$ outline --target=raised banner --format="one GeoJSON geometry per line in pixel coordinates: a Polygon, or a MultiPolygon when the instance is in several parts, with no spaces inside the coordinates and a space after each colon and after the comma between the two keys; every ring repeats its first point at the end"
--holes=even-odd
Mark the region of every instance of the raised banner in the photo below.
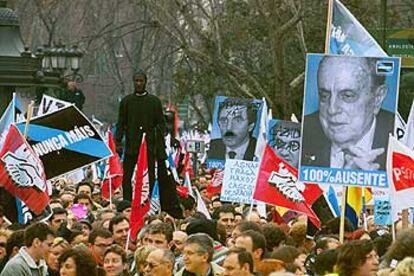
{"type": "Polygon", "coordinates": [[[322,195],[323,191],[316,185],[299,182],[297,178],[297,169],[293,167],[276,155],[274,151],[267,144],[261,161],[253,197],[255,200],[259,200],[266,203],[290,209],[290,210],[306,214],[314,225],[318,228],[320,227],[320,220],[311,208],[311,205],[322,195]]]}
{"type": "Polygon", "coordinates": [[[353,15],[339,0],[333,0],[331,22],[327,22],[331,27],[328,33],[328,41],[329,53],[333,54],[355,56],[370,56],[372,57],[387,56],[386,54],[374,39],[353,15]]]}
{"type": "Polygon", "coordinates": [[[330,183],[335,184],[385,188],[389,186],[385,169],[389,134],[393,134],[397,102],[400,66],[400,59],[388,57],[369,57],[335,56],[316,54],[309,54],[307,58],[303,118],[302,143],[299,176],[301,181],[313,183],[330,183]]]}
{"type": "MultiPolygon", "coordinates": [[[[110,150],[99,133],[85,115],[80,112],[74,105],[58,110],[58,111],[34,118],[30,122],[28,134],[28,140],[36,154],[40,157],[45,169],[46,178],[50,180],[60,175],[68,173],[111,156],[110,150]]],[[[17,126],[20,131],[24,131],[25,123],[19,123],[17,126]]]]}
{"type": "Polygon", "coordinates": [[[238,203],[247,204],[251,204],[259,163],[254,161],[246,161],[242,160],[228,159],[224,170],[223,186],[222,187],[220,199],[221,201],[238,203]]]}
{"type": "Polygon", "coordinates": [[[300,123],[289,121],[285,121],[273,119],[269,121],[267,137],[268,142],[270,146],[274,149],[276,154],[291,165],[296,168],[298,167],[299,159],[300,142],[301,134],[301,127],[300,123]]]}
{"type": "Polygon", "coordinates": [[[255,154],[256,150],[257,140],[260,133],[260,125],[261,113],[263,110],[263,101],[254,99],[246,99],[230,98],[222,96],[217,96],[215,100],[211,138],[209,149],[207,155],[207,168],[224,168],[225,161],[228,159],[236,159],[240,160],[253,161],[258,158],[255,154]]]}
{"type": "Polygon", "coordinates": [[[397,213],[406,208],[414,207],[414,196],[413,198],[414,190],[414,151],[409,148],[393,137],[390,137],[390,141],[388,150],[389,154],[387,157],[387,167],[389,180],[391,183],[389,191],[391,199],[391,203],[393,212],[394,221],[397,213]]]}
{"type": "Polygon", "coordinates": [[[38,110],[37,114],[38,116],[49,113],[53,112],[60,109],[68,106],[72,104],[70,103],[62,100],[43,94],[38,110]]]}
{"type": "Polygon", "coordinates": [[[45,209],[49,202],[48,189],[43,166],[41,161],[16,127],[12,124],[10,127],[3,146],[0,151],[0,187],[4,187],[9,193],[23,201],[37,216],[45,209]]]}
{"type": "Polygon", "coordinates": [[[377,225],[391,225],[392,223],[392,212],[391,203],[388,196],[383,198],[378,198],[374,200],[374,223],[377,225]]]}

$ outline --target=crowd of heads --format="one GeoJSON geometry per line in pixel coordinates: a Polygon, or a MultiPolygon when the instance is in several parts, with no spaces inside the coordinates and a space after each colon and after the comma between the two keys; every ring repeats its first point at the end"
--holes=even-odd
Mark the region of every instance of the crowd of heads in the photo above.
{"type": "MultiPolygon", "coordinates": [[[[6,271],[17,264],[15,260],[20,255],[28,253],[40,269],[47,269],[51,275],[207,275],[271,275],[324,275],[331,272],[341,275],[410,275],[414,269],[414,251],[412,245],[414,241],[414,229],[398,230],[394,242],[387,227],[375,225],[372,217],[368,217],[367,229],[360,227],[356,230],[347,221],[344,242],[339,242],[339,218],[322,225],[321,229],[311,238],[308,234],[308,222],[306,216],[287,210],[283,211],[268,205],[264,213],[254,206],[221,202],[219,194],[209,193],[213,172],[201,167],[198,173],[199,177],[193,179],[193,188],[199,190],[208,213],[199,212],[195,199],[189,194],[180,196],[179,200],[184,218],[176,219],[161,211],[146,216],[144,225],[135,237],[130,237],[131,202],[122,199],[120,191],[114,192],[111,203],[95,193],[101,183],[81,182],[75,185],[67,181],[55,186],[50,203],[54,214],[40,222],[32,222],[26,225],[8,224],[4,218],[0,227],[0,269],[6,271]]],[[[3,209],[1,217],[8,217],[3,209]]]]}

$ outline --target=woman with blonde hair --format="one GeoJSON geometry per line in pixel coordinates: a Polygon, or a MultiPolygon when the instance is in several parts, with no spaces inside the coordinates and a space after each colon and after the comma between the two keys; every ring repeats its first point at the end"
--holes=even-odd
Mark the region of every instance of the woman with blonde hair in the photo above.
{"type": "Polygon", "coordinates": [[[59,275],[59,264],[58,260],[61,255],[62,255],[64,251],[68,250],[71,246],[70,245],[65,239],[61,237],[56,237],[53,241],[52,245],[50,246],[49,251],[46,257],[46,261],[48,268],[48,272],[50,276],[55,276],[59,275]]]}

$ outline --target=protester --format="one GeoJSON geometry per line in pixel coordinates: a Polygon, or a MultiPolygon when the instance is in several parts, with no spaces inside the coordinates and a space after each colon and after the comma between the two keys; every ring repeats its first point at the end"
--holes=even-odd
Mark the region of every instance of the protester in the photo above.
{"type": "Polygon", "coordinates": [[[335,272],[334,271],[334,267],[336,263],[337,259],[337,250],[333,249],[329,249],[324,251],[320,253],[315,257],[315,261],[314,266],[313,265],[314,270],[313,272],[317,275],[323,275],[331,273],[335,272]]]}
{"type": "Polygon", "coordinates": [[[163,136],[166,128],[163,114],[161,101],[154,95],[149,94],[146,89],[147,81],[147,76],[142,70],[134,73],[133,77],[134,85],[134,93],[130,94],[123,98],[120,104],[116,135],[115,135],[118,154],[123,152],[123,139],[125,135],[125,155],[123,163],[123,168],[124,174],[122,187],[123,189],[123,199],[132,201],[132,193],[131,180],[138,157],[140,144],[144,133],[146,134],[146,138],[148,150],[148,171],[150,183],[154,183],[155,175],[155,161],[166,159],[164,140],[163,136]]]}
{"type": "Polygon", "coordinates": [[[147,256],[146,261],[144,265],[144,276],[173,276],[174,262],[175,257],[171,251],[167,249],[156,249],[147,256]]]}
{"type": "Polygon", "coordinates": [[[246,231],[241,233],[241,235],[236,239],[235,244],[235,248],[240,248],[244,249],[252,255],[254,263],[254,267],[256,268],[260,262],[264,255],[266,251],[266,241],[264,236],[260,233],[253,230],[248,230],[246,231]]]}
{"type": "Polygon", "coordinates": [[[161,249],[168,249],[172,246],[171,242],[173,238],[173,229],[168,223],[162,222],[160,223],[154,224],[149,226],[148,229],[147,246],[153,247],[161,249]]]}
{"type": "Polygon", "coordinates": [[[375,276],[378,271],[379,267],[379,259],[374,247],[373,241],[365,240],[354,240],[356,241],[351,241],[345,244],[339,248],[337,260],[334,271],[341,276],[346,275],[375,276]]]}
{"type": "Polygon", "coordinates": [[[58,230],[61,226],[67,219],[67,211],[64,209],[59,207],[57,208],[53,208],[52,211],[53,211],[52,215],[49,220],[50,222],[50,226],[54,232],[55,230],[56,234],[58,230]]]}
{"type": "Polygon", "coordinates": [[[190,273],[205,275],[210,271],[210,275],[219,275],[224,271],[223,268],[211,262],[213,257],[213,253],[214,249],[213,244],[213,240],[206,234],[193,234],[188,237],[185,243],[183,252],[184,260],[184,266],[175,276],[184,276],[190,273]]]}
{"type": "Polygon", "coordinates": [[[156,248],[153,247],[144,246],[140,247],[135,251],[135,253],[134,257],[136,269],[137,275],[143,275],[145,268],[147,258],[150,253],[156,249],[156,248]]]}
{"type": "Polygon", "coordinates": [[[89,235],[89,250],[95,261],[98,265],[102,267],[103,265],[103,260],[104,254],[109,247],[113,244],[113,239],[112,234],[109,230],[102,228],[95,228],[89,235]]]}
{"type": "Polygon", "coordinates": [[[6,257],[3,259],[2,266],[0,264],[0,272],[2,271],[4,267],[8,260],[9,260],[13,257],[18,254],[19,250],[25,245],[24,240],[24,230],[15,230],[10,236],[7,241],[6,246],[6,257]]]}
{"type": "Polygon", "coordinates": [[[75,106],[81,110],[83,109],[83,106],[85,102],[85,97],[83,91],[79,89],[78,85],[75,81],[69,80],[66,83],[66,89],[64,94],[62,98],[62,100],[75,104],[75,106]]]}
{"type": "Polygon", "coordinates": [[[229,252],[223,264],[224,271],[222,275],[225,276],[247,276],[254,275],[254,266],[253,259],[250,253],[242,249],[234,249],[229,252]]]}
{"type": "Polygon", "coordinates": [[[59,264],[58,260],[61,255],[62,255],[64,251],[65,251],[71,248],[68,242],[64,239],[60,237],[56,237],[53,241],[46,258],[46,264],[47,262],[49,276],[55,276],[59,275],[59,264]]]}
{"type": "Polygon", "coordinates": [[[284,246],[280,247],[274,251],[271,255],[272,258],[277,259],[282,261],[287,265],[292,264],[298,268],[303,273],[305,273],[305,265],[306,255],[303,251],[301,252],[298,248],[291,246],[286,245],[288,246],[284,246]]]}
{"type": "Polygon", "coordinates": [[[66,251],[59,257],[60,273],[61,276],[97,276],[98,272],[97,268],[92,256],[90,255],[88,251],[82,248],[74,248],[66,251]]]}
{"type": "Polygon", "coordinates": [[[185,232],[181,231],[174,231],[173,234],[173,238],[172,242],[173,244],[173,248],[172,248],[175,255],[177,257],[181,255],[184,247],[184,243],[186,239],[188,236],[185,232]]]}
{"type": "Polygon", "coordinates": [[[8,240],[12,234],[12,231],[4,229],[0,229],[0,271],[1,273],[2,269],[8,260],[7,255],[7,246],[8,240]]]}
{"type": "Polygon", "coordinates": [[[25,246],[19,249],[19,253],[9,260],[0,275],[2,276],[25,275],[47,275],[47,266],[45,260],[46,255],[53,243],[54,235],[55,235],[52,229],[47,225],[43,223],[36,223],[26,228],[24,235],[25,246]]]}
{"type": "Polygon", "coordinates": [[[217,222],[225,226],[226,230],[227,237],[230,237],[235,226],[234,221],[234,217],[235,211],[233,206],[229,204],[226,204],[222,206],[217,208],[214,212],[212,216],[212,218],[217,220],[217,222]]]}
{"type": "Polygon", "coordinates": [[[118,245],[111,245],[111,246],[107,248],[104,254],[103,259],[103,266],[105,273],[106,276],[128,276],[130,275],[128,270],[127,255],[124,249],[122,248],[118,245]]]}
{"type": "Polygon", "coordinates": [[[122,247],[125,248],[127,242],[129,229],[130,223],[129,225],[129,220],[125,217],[121,215],[117,215],[111,219],[110,222],[109,226],[109,230],[112,234],[113,239],[115,243],[116,243],[122,247]]]}

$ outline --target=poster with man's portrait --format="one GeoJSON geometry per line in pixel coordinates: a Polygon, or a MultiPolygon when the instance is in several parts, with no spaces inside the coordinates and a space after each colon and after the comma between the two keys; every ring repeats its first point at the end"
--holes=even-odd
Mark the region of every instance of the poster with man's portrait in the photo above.
{"type": "Polygon", "coordinates": [[[216,96],[213,115],[211,138],[209,149],[207,153],[207,166],[210,168],[224,168],[225,159],[234,159],[252,161],[256,160],[255,151],[256,150],[257,138],[260,132],[260,119],[263,107],[263,101],[255,99],[249,99],[231,98],[223,96],[216,96]]]}
{"type": "Polygon", "coordinates": [[[301,128],[301,124],[296,122],[273,119],[268,122],[267,137],[268,143],[274,150],[277,155],[284,160],[294,167],[298,169],[300,148],[301,128]]]}
{"type": "Polygon", "coordinates": [[[386,171],[386,159],[389,134],[393,134],[398,100],[398,90],[400,67],[400,59],[392,57],[363,57],[310,54],[307,57],[304,100],[300,166],[299,171],[301,181],[307,182],[326,183],[384,188],[388,186],[386,171]]]}

